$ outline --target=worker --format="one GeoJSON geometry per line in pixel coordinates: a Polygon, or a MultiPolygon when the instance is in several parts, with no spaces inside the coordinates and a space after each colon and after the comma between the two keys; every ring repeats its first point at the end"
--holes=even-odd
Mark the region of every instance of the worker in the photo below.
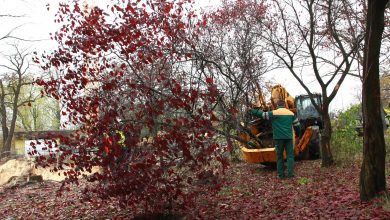
{"type": "Polygon", "coordinates": [[[273,137],[277,154],[277,170],[279,178],[285,178],[284,169],[283,153],[286,149],[287,159],[287,177],[291,178],[294,177],[294,160],[293,137],[293,125],[298,131],[300,125],[298,120],[293,112],[285,108],[285,101],[281,100],[276,101],[277,109],[272,111],[264,112],[258,109],[253,108],[249,110],[251,114],[262,118],[267,120],[271,120],[272,123],[273,137]]]}
{"type": "Polygon", "coordinates": [[[131,157],[131,153],[130,149],[126,144],[129,138],[126,138],[126,134],[122,131],[116,129],[115,133],[110,131],[111,135],[105,134],[103,141],[103,155],[106,160],[107,166],[110,173],[114,176],[118,174],[118,170],[121,166],[122,168],[121,172],[124,169],[129,169],[128,164],[129,160],[131,157]]]}
{"type": "Polygon", "coordinates": [[[116,130],[115,133],[117,134],[114,134],[111,136],[107,134],[104,134],[104,138],[103,141],[104,147],[103,149],[105,154],[108,155],[109,153],[113,153],[116,156],[120,154],[121,154],[122,151],[128,147],[125,144],[126,139],[125,135],[123,131],[116,130]],[[113,142],[113,140],[116,140],[116,142],[113,142]]]}

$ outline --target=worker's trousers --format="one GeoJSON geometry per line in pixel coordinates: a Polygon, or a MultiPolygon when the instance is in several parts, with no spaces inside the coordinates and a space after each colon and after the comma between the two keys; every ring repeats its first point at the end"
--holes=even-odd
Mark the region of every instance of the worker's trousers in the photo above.
{"type": "Polygon", "coordinates": [[[276,139],[275,141],[274,139],[277,156],[277,169],[278,175],[281,179],[285,177],[284,170],[284,165],[283,152],[286,151],[287,165],[287,176],[290,177],[294,177],[294,154],[293,143],[292,139],[276,139]]]}

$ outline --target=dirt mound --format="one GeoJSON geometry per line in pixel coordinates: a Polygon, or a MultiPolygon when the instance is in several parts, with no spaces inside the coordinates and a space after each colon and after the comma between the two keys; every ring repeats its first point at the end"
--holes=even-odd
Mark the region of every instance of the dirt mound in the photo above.
{"type": "Polygon", "coordinates": [[[32,176],[42,176],[42,180],[48,180],[61,181],[65,178],[62,174],[60,177],[57,173],[51,172],[50,173],[50,169],[39,168],[35,168],[32,160],[27,158],[19,158],[17,159],[11,159],[0,165],[0,185],[3,185],[9,182],[13,179],[18,178],[23,178],[27,179],[32,176]]]}

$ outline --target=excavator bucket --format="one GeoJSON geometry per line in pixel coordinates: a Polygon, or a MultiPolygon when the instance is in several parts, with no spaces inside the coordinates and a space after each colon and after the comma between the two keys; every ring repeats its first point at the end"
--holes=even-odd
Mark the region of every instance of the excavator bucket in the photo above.
{"type": "MultiPolygon", "coordinates": [[[[277,159],[276,152],[276,150],[273,144],[273,142],[271,146],[264,148],[260,148],[252,149],[248,148],[246,144],[242,143],[241,144],[241,150],[243,157],[243,158],[246,162],[255,163],[268,164],[275,163],[277,159]]],[[[286,159],[286,152],[283,153],[283,158],[286,159]]],[[[294,137],[293,140],[293,144],[295,140],[295,138],[294,137]]]]}
{"type": "MultiPolygon", "coordinates": [[[[243,158],[246,162],[255,163],[267,164],[271,163],[275,163],[277,158],[276,155],[276,151],[275,147],[260,148],[256,149],[251,149],[247,148],[245,144],[241,142],[241,149],[243,157],[243,158]]],[[[309,128],[307,128],[303,136],[299,139],[299,143],[294,146],[294,152],[295,156],[297,156],[306,150],[307,147],[313,134],[313,130],[310,126],[309,128]]],[[[285,151],[282,158],[286,159],[286,152],[285,151]]],[[[295,138],[293,138],[293,143],[295,143],[295,138]]]]}
{"type": "Polygon", "coordinates": [[[270,148],[251,149],[245,148],[247,147],[242,147],[241,149],[242,151],[244,160],[251,163],[263,163],[276,162],[276,152],[274,147],[270,148]]]}

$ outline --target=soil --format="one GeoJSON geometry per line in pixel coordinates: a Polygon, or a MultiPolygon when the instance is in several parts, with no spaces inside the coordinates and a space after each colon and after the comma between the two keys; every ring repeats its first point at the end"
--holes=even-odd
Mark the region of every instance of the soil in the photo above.
{"type": "Polygon", "coordinates": [[[32,159],[21,157],[23,158],[17,158],[8,160],[3,162],[0,166],[0,186],[8,183],[11,179],[20,178],[26,178],[30,176],[42,176],[42,180],[60,181],[64,180],[64,176],[60,176],[56,173],[53,172],[49,169],[39,168],[35,168],[32,159]]]}

